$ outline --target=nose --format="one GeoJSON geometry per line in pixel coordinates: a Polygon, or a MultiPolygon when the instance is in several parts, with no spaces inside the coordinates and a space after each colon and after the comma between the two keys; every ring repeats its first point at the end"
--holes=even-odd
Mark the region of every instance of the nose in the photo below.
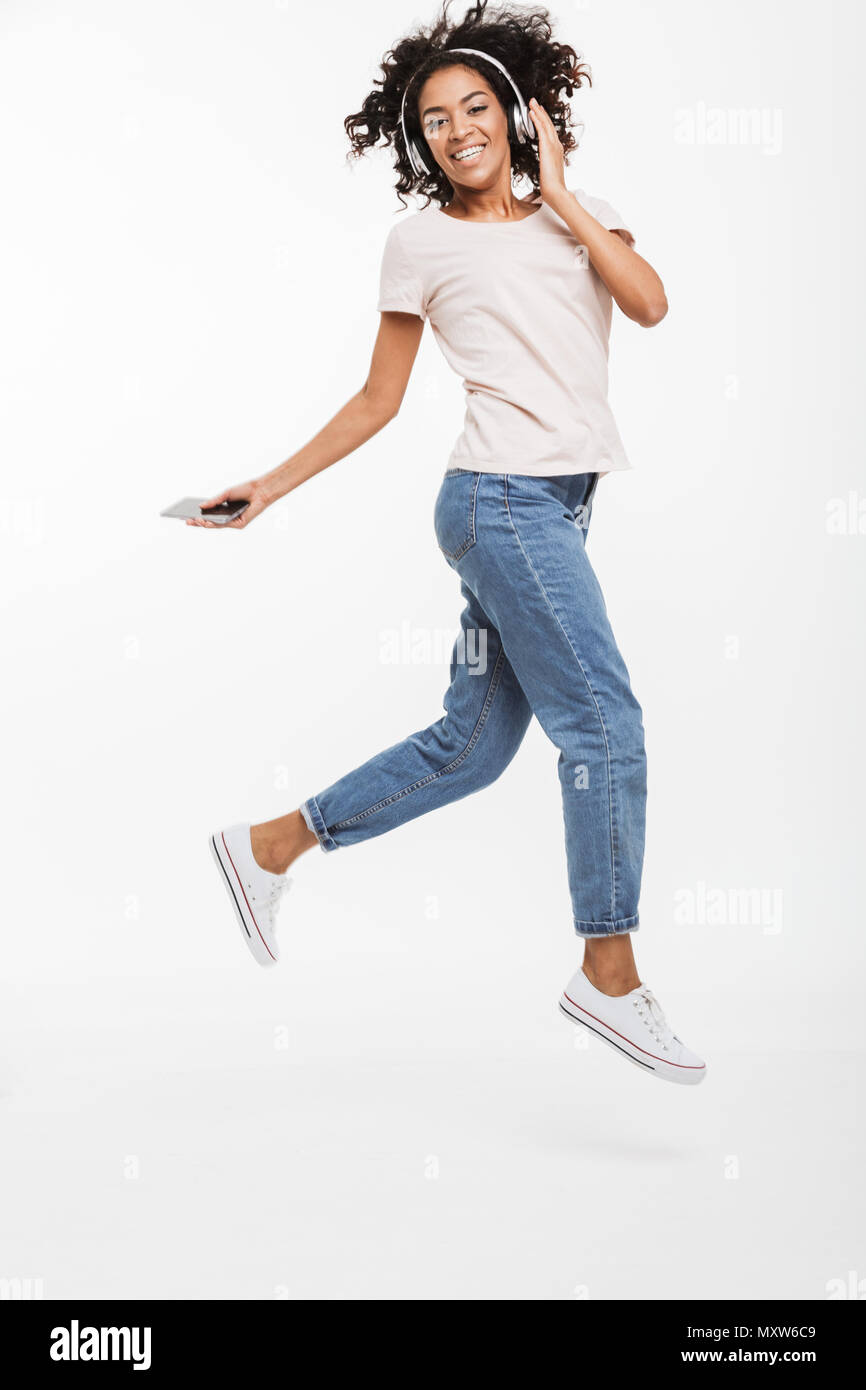
{"type": "Polygon", "coordinates": [[[450,149],[452,153],[467,144],[472,142],[473,132],[470,130],[465,132],[455,133],[450,149]]]}
{"type": "Polygon", "coordinates": [[[473,127],[470,125],[463,126],[455,122],[452,127],[452,146],[457,147],[466,141],[467,135],[473,132],[473,127]]]}

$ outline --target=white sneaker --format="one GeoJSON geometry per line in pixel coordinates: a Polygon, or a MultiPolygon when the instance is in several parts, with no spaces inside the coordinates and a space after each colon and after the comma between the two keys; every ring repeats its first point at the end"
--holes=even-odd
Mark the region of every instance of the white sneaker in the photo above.
{"type": "Polygon", "coordinates": [[[249,823],[241,823],[214,833],[210,840],[210,847],[221,873],[221,877],[227,888],[249,949],[260,965],[267,966],[275,964],[280,957],[275,937],[275,920],[281,896],[291,885],[292,880],[285,875],[274,874],[260,867],[253,856],[249,823]]]}
{"type": "Polygon", "coordinates": [[[679,1084],[692,1085],[700,1083],[706,1074],[706,1064],[674,1035],[657,1000],[645,983],[622,996],[610,996],[598,990],[580,968],[573,977],[560,999],[559,1008],[569,1019],[590,1029],[594,1034],[644,1070],[660,1078],[679,1084]]]}

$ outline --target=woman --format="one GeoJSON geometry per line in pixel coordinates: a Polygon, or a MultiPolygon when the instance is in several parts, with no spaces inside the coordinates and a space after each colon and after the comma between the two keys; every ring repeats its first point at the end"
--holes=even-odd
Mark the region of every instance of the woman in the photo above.
{"type": "Polygon", "coordinates": [[[243,498],[250,504],[234,527],[246,527],[269,505],[364,443],[398,413],[427,318],[447,360],[463,377],[468,396],[464,426],[449,459],[434,513],[438,547],[460,578],[465,604],[441,720],[381,753],[278,820],[217,830],[210,843],[249,947],[260,964],[276,962],[275,915],[291,863],[315,844],[327,852],[368,839],[491,783],[516,753],[533,713],[558,748],[574,931],[584,940],[584,960],[559,1001],[563,1012],[655,1077],[687,1085],[703,1080],[706,1065],[675,1036],[653,994],[638,976],[633,954],[644,846],[646,783],[643,721],[584,544],[598,477],[630,466],[607,402],[607,353],[612,299],[634,322],[652,327],[668,310],[659,275],[633,250],[634,238],[621,217],[606,201],[566,188],[565,155],[576,146],[566,96],[589,79],[574,50],[552,40],[548,12],[472,5],[459,25],[448,22],[447,1],[434,27],[408,35],[387,54],[375,89],[345,125],[357,157],[383,137],[394,147],[398,194],[418,190],[429,204],[392,227],[384,246],[379,293],[380,325],[366,384],[312,440],[269,474],[224,491],[208,503],[243,498]],[[530,178],[533,194],[518,200],[511,189],[514,174],[530,178]]]}

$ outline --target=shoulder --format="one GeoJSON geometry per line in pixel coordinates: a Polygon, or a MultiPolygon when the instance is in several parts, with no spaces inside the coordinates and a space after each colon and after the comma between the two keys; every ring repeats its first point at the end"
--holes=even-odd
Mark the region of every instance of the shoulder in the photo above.
{"type": "Polygon", "coordinates": [[[583,207],[605,227],[609,230],[619,232],[628,245],[634,245],[634,237],[629,223],[614,205],[605,198],[586,192],[583,188],[569,186],[569,192],[573,193],[583,207]]]}
{"type": "Polygon", "coordinates": [[[383,247],[383,257],[413,266],[416,270],[423,267],[437,247],[441,230],[436,226],[440,219],[438,207],[431,204],[428,208],[406,214],[393,222],[387,232],[383,247]]]}
{"type": "Polygon", "coordinates": [[[386,240],[411,245],[431,224],[433,217],[438,214],[438,207],[432,204],[426,208],[402,214],[398,220],[392,222],[388,231],[386,240]]]}

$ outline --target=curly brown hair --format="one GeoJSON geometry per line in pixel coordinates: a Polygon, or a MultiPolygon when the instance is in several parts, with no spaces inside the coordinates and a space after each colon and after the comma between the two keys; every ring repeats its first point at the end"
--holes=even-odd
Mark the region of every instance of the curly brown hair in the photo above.
{"type": "MultiPolygon", "coordinates": [[[[534,95],[552,119],[566,156],[577,144],[570,128],[575,122],[566,98],[584,84],[591,85],[591,73],[572,46],[554,41],[548,9],[502,5],[488,10],[488,0],[480,0],[468,8],[461,23],[452,23],[447,14],[451,0],[445,0],[439,15],[431,26],[414,30],[386,52],[381,64],[382,77],[373,78],[375,90],[368,93],[360,111],[347,117],[343,123],[352,145],[346,159],[359,158],[382,139],[394,149],[397,192],[405,209],[403,194],[413,191],[442,206],[449,202],[453,191],[449,179],[432,159],[433,173],[417,176],[413,171],[403,142],[400,117],[404,89],[414,74],[413,89],[417,93],[433,70],[462,62],[481,73],[505,108],[513,98],[511,86],[495,66],[471,55],[449,55],[450,47],[476,47],[496,57],[508,70],[525,100],[534,95]]],[[[537,145],[511,142],[512,174],[529,177],[536,195],[540,192],[537,145]]],[[[426,148],[416,106],[410,99],[405,105],[408,137],[426,148]]]]}

